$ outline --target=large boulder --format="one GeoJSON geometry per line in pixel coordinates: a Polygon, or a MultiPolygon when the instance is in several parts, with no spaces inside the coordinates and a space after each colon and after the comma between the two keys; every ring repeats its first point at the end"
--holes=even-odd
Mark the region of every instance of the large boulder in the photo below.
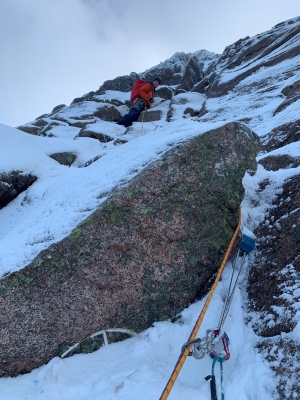
{"type": "Polygon", "coordinates": [[[111,105],[106,105],[108,106],[101,107],[100,106],[96,112],[94,112],[93,116],[95,116],[101,119],[102,120],[111,122],[115,122],[119,121],[121,117],[121,113],[119,111],[115,106],[111,105]]]}
{"type": "Polygon", "coordinates": [[[239,206],[244,194],[242,179],[246,170],[256,168],[255,157],[259,148],[257,136],[247,127],[238,123],[229,123],[223,127],[204,133],[170,150],[135,177],[127,187],[115,190],[96,212],[74,230],[70,236],[44,250],[30,265],[2,280],[0,284],[1,335],[0,360],[2,376],[12,376],[30,371],[60,354],[70,345],[81,341],[93,332],[114,327],[128,328],[138,332],[150,326],[155,321],[164,320],[175,315],[196,299],[200,298],[207,292],[212,278],[219,267],[237,225],[239,206]]]}
{"type": "Polygon", "coordinates": [[[115,139],[106,134],[98,131],[94,131],[91,129],[83,129],[79,132],[78,137],[88,137],[99,140],[102,143],[106,143],[111,141],[115,139]]]}
{"type": "Polygon", "coordinates": [[[157,96],[161,98],[166,100],[170,100],[173,96],[173,92],[172,89],[166,86],[161,86],[157,88],[156,91],[157,96]]]}
{"type": "Polygon", "coordinates": [[[158,121],[161,119],[162,115],[162,114],[161,110],[152,110],[150,109],[145,112],[141,113],[137,121],[140,122],[147,122],[158,121]]]}

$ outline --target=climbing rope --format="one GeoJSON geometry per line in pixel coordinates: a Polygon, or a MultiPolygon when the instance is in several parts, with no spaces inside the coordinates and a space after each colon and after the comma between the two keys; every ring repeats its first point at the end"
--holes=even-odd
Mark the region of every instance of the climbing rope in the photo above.
{"type": "MultiPolygon", "coordinates": [[[[154,124],[154,123],[151,118],[149,118],[149,122],[151,122],[155,127],[154,132],[158,126],[159,125],[154,124]]],[[[149,115],[148,114],[148,116],[149,116],[149,115]]]]}
{"type": "Polygon", "coordinates": [[[146,111],[143,111],[142,114],[143,114],[142,117],[142,122],[141,135],[143,135],[144,127],[144,116],[146,111]]]}
{"type": "MultiPolygon", "coordinates": [[[[174,385],[182,367],[186,359],[190,352],[189,349],[191,345],[195,339],[205,315],[217,285],[219,281],[232,249],[240,229],[241,221],[241,207],[239,210],[239,218],[237,227],[229,245],[222,263],[220,267],[212,287],[201,312],[198,318],[190,335],[187,343],[182,347],[182,351],[179,357],[167,384],[164,389],[161,395],[160,400],[166,400],[168,397],[174,385]]],[[[208,338],[210,331],[204,345],[207,349],[210,348],[210,339],[208,338]]]]}
{"type": "MultiPolygon", "coordinates": [[[[142,113],[142,122],[141,135],[143,135],[144,129],[144,116],[147,112],[147,109],[145,109],[142,113]]],[[[159,126],[155,124],[148,115],[148,119],[149,121],[147,122],[151,122],[155,127],[154,132],[157,128],[159,126]]]]}

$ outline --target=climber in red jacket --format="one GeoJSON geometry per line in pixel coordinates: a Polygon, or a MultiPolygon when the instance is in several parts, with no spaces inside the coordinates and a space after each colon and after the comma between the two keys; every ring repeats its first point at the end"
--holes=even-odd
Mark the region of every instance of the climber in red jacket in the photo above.
{"type": "Polygon", "coordinates": [[[142,84],[138,92],[138,96],[133,101],[132,106],[128,114],[124,115],[117,124],[127,127],[132,125],[132,122],[136,121],[143,110],[150,108],[152,101],[153,103],[153,98],[155,90],[161,83],[161,77],[157,77],[152,81],[145,81],[145,83],[142,81],[136,81],[142,84]]]}

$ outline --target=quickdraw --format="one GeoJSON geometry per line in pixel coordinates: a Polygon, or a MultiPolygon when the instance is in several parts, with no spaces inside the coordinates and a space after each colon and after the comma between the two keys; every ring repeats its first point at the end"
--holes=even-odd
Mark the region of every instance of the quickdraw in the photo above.
{"type": "Polygon", "coordinates": [[[225,354],[225,361],[227,361],[230,357],[229,345],[230,341],[228,336],[225,331],[221,336],[220,331],[216,330],[206,330],[206,337],[202,338],[198,338],[194,340],[187,342],[182,346],[181,353],[184,353],[185,349],[191,346],[191,349],[188,355],[192,356],[196,359],[202,359],[205,355],[209,354],[211,358],[215,358],[221,354],[225,354]],[[216,345],[218,347],[220,341],[222,342],[223,348],[222,350],[216,349],[216,345]]]}
{"type": "Polygon", "coordinates": [[[219,355],[218,356],[214,358],[212,365],[212,374],[206,377],[205,376],[205,380],[210,380],[211,398],[211,400],[218,400],[217,398],[217,394],[216,381],[214,371],[215,363],[218,361],[220,364],[220,371],[221,391],[221,400],[224,400],[225,396],[224,395],[223,376],[223,361],[225,360],[225,356],[219,355]]]}

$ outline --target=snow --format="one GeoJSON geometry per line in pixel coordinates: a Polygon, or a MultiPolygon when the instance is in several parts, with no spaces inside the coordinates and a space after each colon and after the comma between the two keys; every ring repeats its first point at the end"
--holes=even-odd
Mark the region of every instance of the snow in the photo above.
{"type": "MultiPolygon", "coordinates": [[[[150,163],[177,144],[229,122],[251,117],[249,127],[261,137],[278,126],[298,118],[299,102],[294,103],[277,115],[272,115],[284,98],[281,93],[283,87],[300,79],[300,56],[271,67],[262,68],[238,84],[234,92],[219,98],[209,99],[206,104],[208,113],[199,119],[188,115],[183,118],[184,108],[191,107],[200,110],[205,99],[204,95],[196,93],[187,93],[177,96],[172,105],[175,111],[171,123],[164,122],[170,102],[166,100],[157,106],[165,117],[154,123],[135,123],[129,133],[123,136],[124,128],[108,122],[95,121],[93,128],[114,138],[129,140],[126,144],[116,146],[111,142],[103,144],[94,139],[76,137],[79,129],[62,124],[51,129],[52,137],[34,136],[4,125],[0,125],[0,173],[18,170],[35,175],[38,179],[34,184],[7,206],[0,211],[1,224],[0,241],[0,276],[22,269],[43,249],[67,236],[102,203],[113,188],[124,185],[150,163]],[[53,153],[63,151],[75,152],[77,156],[76,162],[70,167],[62,166],[48,156],[53,153]],[[269,91],[249,90],[250,85],[258,85],[260,81],[269,86],[269,91]],[[284,71],[293,70],[293,75],[283,80],[284,71]],[[83,167],[89,160],[98,159],[87,167],[83,167]]],[[[75,356],[63,359],[55,358],[45,365],[23,376],[0,379],[1,400],[133,400],[137,399],[150,400],[159,398],[177,361],[181,347],[188,338],[205,301],[205,298],[184,309],[175,324],[169,321],[155,323],[151,328],[125,341],[108,345],[91,354],[75,356]]],[[[243,269],[224,328],[230,339],[231,359],[224,364],[225,398],[231,400],[272,400],[276,391],[277,379],[266,361],[254,348],[258,340],[250,325],[245,323],[244,302],[244,284],[251,259],[251,255],[243,269]]],[[[253,231],[265,217],[272,201],[280,191],[285,179],[300,173],[300,167],[268,172],[259,164],[256,174],[252,176],[246,173],[243,180],[245,195],[242,205],[242,231],[254,239],[253,231]],[[258,195],[259,182],[269,179],[269,184],[263,192],[258,195]]],[[[211,359],[207,357],[200,361],[189,356],[169,396],[169,400],[190,399],[210,399],[209,383],[203,378],[211,373],[211,359]]],[[[228,263],[211,302],[198,336],[205,336],[206,329],[215,328],[218,323],[231,273],[232,264],[228,263]]],[[[59,111],[56,115],[70,120],[95,111],[100,104],[95,102],[88,102],[59,111]]],[[[270,153],[274,155],[285,154],[299,156],[299,144],[294,143],[270,153]]],[[[128,99],[128,94],[108,90],[105,95],[98,96],[99,100],[128,99]]],[[[223,75],[223,81],[234,78],[240,71],[232,71],[223,75]]],[[[299,295],[299,287],[290,287],[291,293],[290,301],[299,295]]],[[[171,62],[182,65],[181,53],[177,53],[171,62]]],[[[267,314],[265,321],[270,327],[274,322],[274,315],[267,314]]],[[[292,333],[299,339],[300,321],[292,333]]],[[[220,385],[218,365],[215,372],[220,385]]],[[[209,59],[209,53],[200,55],[209,59]]],[[[211,60],[218,57],[211,54],[211,60]]],[[[276,309],[279,315],[283,310],[276,309]]]]}

